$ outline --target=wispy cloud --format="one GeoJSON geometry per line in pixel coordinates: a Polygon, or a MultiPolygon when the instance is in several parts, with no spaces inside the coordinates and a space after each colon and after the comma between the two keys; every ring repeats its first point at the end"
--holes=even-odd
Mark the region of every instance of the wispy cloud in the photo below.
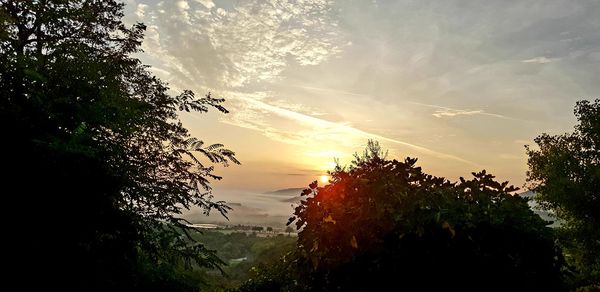
{"type": "Polygon", "coordinates": [[[433,116],[438,118],[447,117],[451,117],[463,115],[471,115],[481,114],[485,113],[481,110],[475,110],[471,111],[463,110],[440,109],[438,109],[432,114],[433,116]]]}
{"type": "Polygon", "coordinates": [[[312,116],[322,116],[327,114],[321,110],[316,109],[301,103],[296,103],[290,102],[284,99],[274,99],[276,100],[269,101],[269,103],[275,106],[293,111],[305,114],[312,116]]]}
{"type": "Polygon", "coordinates": [[[358,93],[347,91],[335,89],[310,86],[298,85],[291,85],[298,88],[300,88],[314,91],[318,91],[332,93],[342,95],[349,95],[361,97],[370,97],[369,95],[358,93]]]}
{"type": "Polygon", "coordinates": [[[490,113],[485,111],[481,109],[475,110],[469,110],[459,109],[441,106],[435,105],[416,102],[410,102],[408,103],[426,107],[434,108],[437,110],[431,115],[437,118],[450,117],[462,116],[481,115],[487,116],[504,119],[515,120],[521,120],[516,118],[494,113],[490,113]]]}
{"type": "Polygon", "coordinates": [[[193,0],[205,6],[206,8],[211,9],[216,6],[212,0],[193,0]]]}
{"type": "Polygon", "coordinates": [[[145,10],[147,9],[148,5],[142,4],[138,4],[134,13],[138,18],[144,18],[145,14],[145,10]]]}
{"type": "Polygon", "coordinates": [[[544,56],[538,56],[540,57],[536,57],[529,59],[523,60],[520,62],[527,63],[544,64],[554,62],[560,60],[560,58],[548,58],[544,56]]]}
{"type": "Polygon", "coordinates": [[[257,98],[248,97],[248,94],[241,94],[231,93],[230,97],[243,104],[246,111],[240,114],[234,114],[224,121],[231,124],[250,129],[260,131],[268,137],[281,142],[298,145],[309,145],[313,143],[318,143],[327,142],[339,144],[344,144],[349,147],[353,147],[363,144],[366,139],[375,139],[383,142],[387,142],[406,147],[420,153],[432,156],[437,158],[456,161],[472,165],[476,165],[472,162],[450,154],[437,151],[418,145],[355,128],[347,123],[338,123],[319,118],[272,105],[257,98]],[[264,119],[264,112],[270,113],[282,118],[294,121],[303,126],[305,130],[288,130],[273,127],[264,119]]]}

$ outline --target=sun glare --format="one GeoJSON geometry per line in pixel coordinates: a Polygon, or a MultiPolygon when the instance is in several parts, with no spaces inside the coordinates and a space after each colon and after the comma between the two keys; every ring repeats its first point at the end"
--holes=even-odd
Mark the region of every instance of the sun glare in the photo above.
{"type": "Polygon", "coordinates": [[[327,175],[321,175],[320,177],[320,181],[323,183],[328,183],[329,179],[329,176],[327,175]]]}

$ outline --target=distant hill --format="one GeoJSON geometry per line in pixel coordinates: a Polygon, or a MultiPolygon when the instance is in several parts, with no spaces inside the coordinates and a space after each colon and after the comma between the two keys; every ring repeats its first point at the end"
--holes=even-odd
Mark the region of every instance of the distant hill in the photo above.
{"type": "Polygon", "coordinates": [[[217,211],[210,212],[209,217],[199,209],[188,210],[184,215],[184,218],[195,224],[204,224],[208,223],[215,224],[230,224],[234,225],[238,224],[249,225],[264,225],[283,228],[289,217],[290,216],[278,216],[269,214],[267,210],[245,206],[239,203],[229,204],[233,209],[227,213],[228,219],[224,217],[217,211]]]}
{"type": "Polygon", "coordinates": [[[300,201],[304,198],[301,196],[297,196],[290,198],[282,199],[281,202],[292,203],[296,203],[294,204],[300,203],[300,201]]]}
{"type": "Polygon", "coordinates": [[[218,198],[228,202],[227,205],[233,209],[226,213],[229,219],[223,217],[217,210],[213,210],[208,217],[203,210],[199,208],[193,208],[184,212],[183,217],[193,223],[229,224],[234,225],[240,224],[245,225],[258,225],[284,228],[290,216],[294,211],[292,201],[301,194],[303,188],[288,188],[260,193],[246,193],[235,190],[228,192],[221,192],[218,198]]]}
{"type": "Polygon", "coordinates": [[[532,191],[527,191],[525,192],[518,194],[520,197],[528,198],[531,198],[536,194],[532,191]]]}
{"type": "Polygon", "coordinates": [[[275,195],[280,196],[293,197],[297,196],[301,193],[304,188],[285,188],[287,189],[283,189],[267,192],[266,192],[262,194],[269,195],[275,195]]]}
{"type": "Polygon", "coordinates": [[[300,196],[301,192],[305,189],[303,188],[285,188],[287,189],[282,189],[263,193],[264,196],[273,198],[281,202],[288,203],[292,203],[296,204],[298,203],[302,200],[302,196],[300,196]]]}
{"type": "Polygon", "coordinates": [[[551,222],[550,227],[555,227],[560,225],[560,220],[559,220],[555,217],[553,213],[548,211],[539,209],[539,205],[533,198],[535,197],[535,193],[532,191],[527,191],[519,194],[517,194],[521,197],[528,199],[528,204],[533,211],[546,221],[550,221],[551,222]]]}

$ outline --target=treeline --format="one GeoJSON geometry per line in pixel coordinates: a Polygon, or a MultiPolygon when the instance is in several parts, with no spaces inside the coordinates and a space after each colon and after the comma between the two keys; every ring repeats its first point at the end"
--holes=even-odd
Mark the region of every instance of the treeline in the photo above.
{"type": "Polygon", "coordinates": [[[239,230],[252,231],[273,231],[273,229],[272,227],[268,227],[253,225],[243,225],[239,224],[239,225],[225,227],[225,229],[239,230]]]}

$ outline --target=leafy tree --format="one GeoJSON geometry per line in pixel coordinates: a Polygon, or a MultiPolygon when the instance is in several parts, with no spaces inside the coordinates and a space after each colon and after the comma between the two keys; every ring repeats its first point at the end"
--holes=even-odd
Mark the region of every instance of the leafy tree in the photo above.
{"type": "Polygon", "coordinates": [[[295,230],[291,227],[289,226],[287,226],[285,230],[286,233],[288,233],[288,235],[295,230]]]}
{"type": "MultiPolygon", "coordinates": [[[[416,159],[407,158],[403,161],[389,160],[376,142],[370,142],[365,153],[357,158],[348,169],[337,167],[331,174],[331,184],[319,188],[316,181],[301,193],[306,197],[296,209],[293,220],[299,230],[297,264],[286,264],[283,269],[292,269],[301,277],[277,282],[271,277],[265,282],[274,287],[296,289],[288,284],[300,282],[302,289],[333,290],[376,290],[388,287],[430,289],[529,290],[561,290],[561,253],[554,243],[552,231],[543,220],[529,209],[525,199],[511,195],[517,188],[495,181],[493,176],[485,172],[473,173],[474,178],[453,183],[443,178],[429,175],[416,166],[416,159]]],[[[260,285],[246,286],[249,291],[260,285]]]]}
{"type": "Polygon", "coordinates": [[[309,276],[298,268],[298,255],[295,248],[283,254],[276,260],[274,260],[265,265],[259,265],[254,267],[250,270],[252,274],[251,278],[241,284],[237,289],[231,291],[255,292],[276,291],[316,291],[321,287],[315,287],[308,284],[306,280],[309,276]]]}
{"type": "Polygon", "coordinates": [[[537,148],[527,147],[529,169],[527,173],[530,187],[537,194],[535,198],[543,208],[553,211],[562,223],[560,228],[563,236],[562,242],[566,250],[568,258],[576,266],[579,273],[576,279],[576,285],[588,285],[594,283],[600,286],[600,100],[596,99],[593,103],[585,100],[577,102],[574,112],[578,122],[573,132],[559,135],[542,134],[534,139],[537,148]]]}
{"type": "Polygon", "coordinates": [[[36,282],[46,286],[77,287],[82,290],[121,288],[146,290],[185,289],[171,268],[174,263],[217,267],[220,262],[213,252],[186,236],[191,231],[177,216],[184,207],[199,206],[208,213],[212,208],[224,214],[228,208],[223,202],[212,200],[210,180],[221,178],[213,173],[213,164],[239,163],[232,152],[219,144],[206,145],[200,140],[191,137],[178,119],[178,111],[206,112],[212,107],[226,114],[222,99],[213,98],[210,94],[200,97],[187,90],[178,95],[170,95],[168,86],[154,76],[132,54],[139,52],[145,26],[139,23],[127,28],[121,21],[124,4],[111,0],[96,1],[76,0],[0,0],[0,128],[8,143],[4,143],[6,182],[3,187],[10,192],[3,204],[20,210],[22,216],[5,218],[13,235],[11,245],[16,251],[15,271],[33,273],[32,267],[43,271],[36,282]]]}
{"type": "Polygon", "coordinates": [[[266,231],[267,230],[269,232],[273,232],[273,228],[271,227],[267,227],[266,231]]]}
{"type": "Polygon", "coordinates": [[[221,291],[235,288],[247,280],[256,273],[265,269],[278,261],[280,257],[294,249],[296,241],[295,238],[285,237],[263,237],[249,236],[243,232],[234,232],[227,234],[216,231],[205,231],[201,236],[197,235],[208,248],[217,249],[219,257],[226,261],[234,259],[245,258],[243,261],[234,261],[223,267],[224,273],[218,273],[205,269],[197,269],[187,272],[196,277],[200,276],[198,283],[201,291],[221,291]],[[206,284],[213,284],[209,286],[206,284]]]}

